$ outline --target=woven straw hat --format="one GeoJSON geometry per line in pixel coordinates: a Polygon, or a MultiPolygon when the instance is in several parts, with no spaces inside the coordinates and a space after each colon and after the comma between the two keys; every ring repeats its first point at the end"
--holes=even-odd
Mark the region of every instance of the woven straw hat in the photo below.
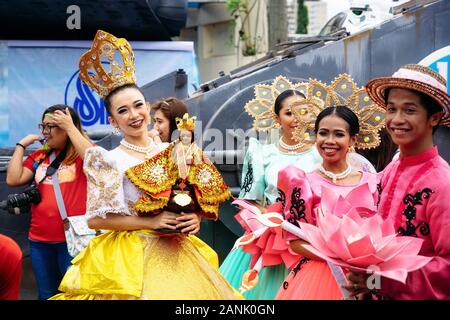
{"type": "Polygon", "coordinates": [[[447,93],[447,84],[445,79],[440,75],[430,68],[424,66],[413,64],[409,64],[404,66],[403,66],[390,77],[381,77],[370,80],[366,85],[366,90],[371,99],[376,103],[384,108],[385,108],[385,90],[391,88],[399,88],[416,90],[429,96],[435,100],[442,108],[444,114],[442,119],[440,125],[445,126],[450,126],[450,97],[447,93]]]}

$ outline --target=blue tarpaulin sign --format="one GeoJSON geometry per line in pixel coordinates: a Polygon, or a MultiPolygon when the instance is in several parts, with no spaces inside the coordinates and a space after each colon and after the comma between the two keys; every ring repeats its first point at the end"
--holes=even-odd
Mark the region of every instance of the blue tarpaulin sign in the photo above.
{"type": "MultiPolygon", "coordinates": [[[[80,114],[84,129],[88,131],[93,130],[105,129],[108,124],[106,111],[103,106],[103,102],[98,95],[80,81],[78,77],[78,63],[82,54],[91,47],[91,41],[0,41],[0,147],[12,146],[26,135],[32,133],[39,133],[37,126],[41,119],[42,112],[51,105],[64,103],[75,108],[80,114]]],[[[184,69],[188,76],[189,90],[193,89],[192,83],[198,86],[198,72],[192,42],[145,42],[138,41],[130,43],[133,48],[136,60],[136,72],[137,84],[141,86],[178,69],[184,69]]]]}

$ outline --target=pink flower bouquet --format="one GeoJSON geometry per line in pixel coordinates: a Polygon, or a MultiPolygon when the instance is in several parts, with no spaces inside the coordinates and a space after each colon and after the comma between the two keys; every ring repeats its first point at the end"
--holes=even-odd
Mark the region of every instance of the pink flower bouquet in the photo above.
{"type": "Polygon", "coordinates": [[[304,233],[306,238],[310,245],[305,245],[306,249],[325,260],[339,266],[358,272],[369,272],[405,283],[408,272],[416,270],[427,264],[433,258],[418,255],[423,241],[422,239],[406,236],[397,236],[392,220],[383,220],[379,215],[375,214],[374,208],[368,208],[366,204],[371,202],[366,199],[371,196],[369,187],[365,184],[352,190],[345,198],[336,196],[333,191],[323,187],[322,192],[321,207],[316,211],[317,226],[300,222],[300,226],[304,233]]]}

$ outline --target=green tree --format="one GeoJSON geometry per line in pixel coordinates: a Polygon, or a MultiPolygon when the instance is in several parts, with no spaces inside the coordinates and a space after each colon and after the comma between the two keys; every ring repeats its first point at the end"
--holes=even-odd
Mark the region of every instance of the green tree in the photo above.
{"type": "Polygon", "coordinates": [[[284,42],[288,41],[288,30],[287,9],[286,0],[267,0],[268,26],[268,42],[270,50],[276,50],[277,45],[284,42]]]}
{"type": "Polygon", "coordinates": [[[304,0],[297,0],[298,7],[297,14],[297,29],[296,33],[301,34],[308,34],[307,27],[309,23],[308,14],[308,10],[305,4],[304,5],[304,0]]]}
{"type": "Polygon", "coordinates": [[[256,55],[257,51],[257,45],[259,40],[260,42],[260,37],[255,34],[253,36],[249,34],[250,30],[250,24],[249,17],[251,12],[258,3],[256,25],[258,24],[260,0],[254,0],[252,4],[249,7],[248,3],[251,0],[227,0],[226,2],[227,8],[233,18],[230,23],[234,33],[234,29],[237,25],[237,21],[240,20],[240,28],[238,32],[239,39],[236,45],[239,51],[240,43],[241,41],[243,45],[242,50],[242,54],[245,56],[251,56],[256,55]]]}

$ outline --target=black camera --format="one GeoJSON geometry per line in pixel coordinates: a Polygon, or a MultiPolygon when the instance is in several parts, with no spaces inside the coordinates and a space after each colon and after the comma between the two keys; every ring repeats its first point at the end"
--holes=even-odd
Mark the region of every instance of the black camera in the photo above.
{"type": "Polygon", "coordinates": [[[41,202],[41,197],[38,189],[34,183],[29,186],[21,193],[8,195],[7,200],[0,201],[0,208],[7,211],[12,214],[19,214],[29,212],[32,204],[37,204],[41,202]]]}

